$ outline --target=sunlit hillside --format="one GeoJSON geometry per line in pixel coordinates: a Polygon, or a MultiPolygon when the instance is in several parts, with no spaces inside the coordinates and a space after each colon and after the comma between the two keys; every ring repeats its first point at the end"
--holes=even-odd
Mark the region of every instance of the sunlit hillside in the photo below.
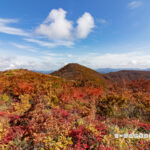
{"type": "MultiPolygon", "coordinates": [[[[70,72],[70,70],[65,71],[65,79],[51,75],[42,74],[26,70],[8,70],[0,73],[0,149],[5,150],[31,150],[35,149],[40,150],[125,150],[129,149],[138,150],[149,149],[150,141],[143,138],[139,139],[131,138],[123,139],[125,138],[115,138],[114,134],[139,133],[150,133],[150,85],[150,80],[138,80],[128,82],[124,81],[124,84],[113,82],[104,90],[101,84],[96,86],[93,81],[89,84],[90,80],[88,71],[86,81],[82,77],[84,85],[79,84],[78,81],[69,76],[70,72]],[[67,80],[68,76],[72,80],[67,80]]],[[[98,77],[98,73],[91,71],[92,75],[92,79],[98,77]]],[[[82,74],[80,65],[76,65],[78,72],[78,74],[82,74]]],[[[77,76],[76,72],[73,74],[73,69],[70,74],[74,76],[77,76]]],[[[86,76],[85,71],[84,74],[86,76]]]]}

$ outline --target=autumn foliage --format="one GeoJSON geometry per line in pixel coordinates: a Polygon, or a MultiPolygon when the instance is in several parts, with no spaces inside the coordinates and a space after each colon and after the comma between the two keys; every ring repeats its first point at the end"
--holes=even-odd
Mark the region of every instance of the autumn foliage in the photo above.
{"type": "Polygon", "coordinates": [[[40,150],[126,150],[130,149],[137,150],[148,150],[150,145],[149,139],[125,139],[121,138],[115,139],[114,134],[119,133],[121,134],[134,132],[135,133],[150,133],[150,81],[146,80],[133,81],[129,82],[124,81],[122,84],[118,83],[110,85],[106,88],[99,86],[85,84],[83,85],[76,84],[75,81],[70,81],[50,75],[46,75],[25,70],[11,70],[11,71],[0,72],[0,149],[5,150],[31,150],[35,149],[40,150]]]}

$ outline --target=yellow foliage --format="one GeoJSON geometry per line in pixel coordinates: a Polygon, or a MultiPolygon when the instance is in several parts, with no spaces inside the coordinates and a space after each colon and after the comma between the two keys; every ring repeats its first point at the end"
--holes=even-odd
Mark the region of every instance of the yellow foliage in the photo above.
{"type": "Polygon", "coordinates": [[[56,95],[46,96],[47,95],[44,96],[46,101],[46,105],[53,108],[53,107],[58,106],[59,100],[57,96],[56,95]]]}
{"type": "Polygon", "coordinates": [[[4,101],[5,102],[9,102],[10,99],[9,96],[8,96],[5,94],[1,95],[0,96],[0,100],[4,101]]]}
{"type": "Polygon", "coordinates": [[[29,110],[31,106],[30,101],[29,103],[30,97],[30,95],[26,94],[27,95],[23,95],[19,96],[19,97],[21,101],[21,103],[19,103],[13,104],[16,112],[18,113],[22,113],[21,114],[29,110]]]}
{"type": "Polygon", "coordinates": [[[77,120],[77,122],[79,126],[84,124],[86,122],[81,118],[77,120]]]}
{"type": "Polygon", "coordinates": [[[4,136],[5,136],[7,131],[4,125],[5,124],[0,123],[0,140],[2,140],[4,136]]]}
{"type": "Polygon", "coordinates": [[[0,118],[0,142],[7,133],[7,131],[8,127],[9,127],[7,118],[0,118]]]}
{"type": "Polygon", "coordinates": [[[43,144],[45,145],[44,148],[45,149],[42,148],[41,150],[61,150],[61,149],[65,150],[68,148],[66,147],[73,144],[73,143],[71,138],[69,137],[63,136],[65,135],[61,135],[57,138],[59,139],[56,141],[50,137],[48,137],[44,140],[43,144]]]}
{"type": "MultiPolygon", "coordinates": [[[[105,135],[102,141],[105,144],[109,146],[115,146],[115,149],[118,150],[126,150],[134,148],[132,149],[137,150],[134,146],[137,141],[137,139],[131,138],[116,138],[115,139],[114,134],[120,134],[118,135],[122,134],[129,133],[129,129],[127,128],[120,129],[117,125],[113,126],[112,124],[109,129],[111,134],[109,134],[105,135]]],[[[132,132],[133,134],[137,132],[135,131],[138,129],[132,129],[132,132]]]]}
{"type": "Polygon", "coordinates": [[[93,134],[98,135],[100,134],[97,130],[94,125],[90,123],[90,124],[86,126],[86,130],[87,129],[93,133],[93,134]]]}

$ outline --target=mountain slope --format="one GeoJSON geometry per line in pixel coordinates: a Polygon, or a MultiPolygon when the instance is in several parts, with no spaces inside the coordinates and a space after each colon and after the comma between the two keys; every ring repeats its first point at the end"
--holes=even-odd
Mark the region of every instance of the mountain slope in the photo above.
{"type": "Polygon", "coordinates": [[[150,71],[150,68],[145,69],[135,68],[130,69],[132,68],[114,68],[116,69],[112,68],[99,68],[95,70],[98,72],[104,74],[112,72],[124,71],[122,70],[126,71],[124,70],[129,71],[129,70],[136,71],[150,71]]]}
{"type": "Polygon", "coordinates": [[[52,73],[50,74],[53,75],[57,76],[70,80],[74,80],[80,82],[82,84],[99,85],[105,86],[108,81],[106,80],[104,76],[97,72],[91,69],[81,65],[74,63],[70,63],[72,64],[69,64],[65,66],[59,70],[52,73]]]}
{"type": "MultiPolygon", "coordinates": [[[[3,71],[5,72],[0,72],[0,93],[2,92],[8,93],[14,95],[14,91],[16,91],[16,90],[20,92],[21,91],[27,93],[32,91],[32,93],[36,92],[36,93],[43,90],[45,93],[45,88],[47,91],[47,87],[49,86],[56,87],[60,87],[65,84],[70,85],[74,84],[70,81],[66,81],[66,80],[59,77],[54,76],[50,75],[42,74],[43,73],[38,73],[24,69],[13,69],[15,70],[3,71]]],[[[17,91],[16,93],[18,93],[17,91]]]]}
{"type": "Polygon", "coordinates": [[[104,75],[105,77],[106,78],[107,78],[112,81],[120,81],[124,80],[128,81],[135,80],[145,79],[146,80],[150,80],[150,71],[139,71],[127,70],[123,70],[121,71],[108,73],[104,75]]]}

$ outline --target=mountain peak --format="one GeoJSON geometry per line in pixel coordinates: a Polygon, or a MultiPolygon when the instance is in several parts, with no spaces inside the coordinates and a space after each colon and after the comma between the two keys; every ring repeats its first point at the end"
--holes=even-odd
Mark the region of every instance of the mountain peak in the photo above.
{"type": "Polygon", "coordinates": [[[69,63],[62,68],[62,69],[65,68],[75,68],[78,67],[76,68],[86,67],[77,63],[69,63]]]}
{"type": "Polygon", "coordinates": [[[68,64],[62,68],[57,71],[53,72],[52,75],[58,76],[64,78],[68,80],[73,80],[88,84],[100,85],[104,85],[105,83],[106,82],[104,76],[99,73],[89,68],[79,64],[75,63],[70,63],[68,64]]]}

